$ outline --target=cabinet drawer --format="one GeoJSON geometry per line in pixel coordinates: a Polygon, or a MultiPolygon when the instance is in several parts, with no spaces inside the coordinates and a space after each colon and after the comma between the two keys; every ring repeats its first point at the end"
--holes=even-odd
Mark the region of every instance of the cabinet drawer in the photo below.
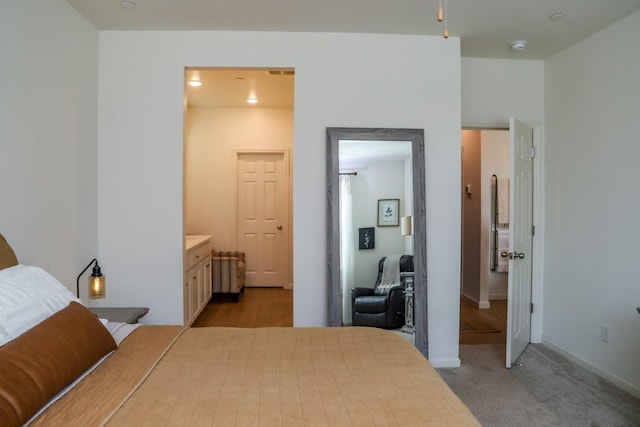
{"type": "Polygon", "coordinates": [[[190,252],[189,257],[189,268],[192,268],[196,266],[200,260],[201,259],[201,255],[199,249],[195,249],[190,252]]]}
{"type": "Polygon", "coordinates": [[[211,252],[211,246],[208,242],[201,247],[197,249],[197,262],[199,262],[205,259],[211,252]]]}
{"type": "Polygon", "coordinates": [[[195,267],[199,262],[203,260],[211,253],[212,247],[211,243],[207,242],[201,246],[193,249],[189,251],[187,258],[188,258],[188,268],[195,267]]]}

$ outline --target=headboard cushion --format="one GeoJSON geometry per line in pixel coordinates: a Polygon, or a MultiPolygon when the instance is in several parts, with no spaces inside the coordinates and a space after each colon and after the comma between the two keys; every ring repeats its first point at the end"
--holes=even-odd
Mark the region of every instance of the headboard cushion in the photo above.
{"type": "Polygon", "coordinates": [[[16,256],[14,252],[4,237],[0,233],[0,270],[12,266],[17,265],[18,261],[16,256]]]}
{"type": "Polygon", "coordinates": [[[68,307],[58,312],[0,348],[0,417],[3,426],[21,426],[26,422],[48,401],[63,388],[77,378],[105,355],[115,349],[116,345],[111,335],[101,322],[84,306],[76,302],[71,302],[68,307]]]}

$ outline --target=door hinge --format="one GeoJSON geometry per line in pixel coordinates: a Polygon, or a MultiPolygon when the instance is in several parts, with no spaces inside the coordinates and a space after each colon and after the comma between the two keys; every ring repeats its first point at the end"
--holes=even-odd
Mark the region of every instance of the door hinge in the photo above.
{"type": "Polygon", "coordinates": [[[531,228],[531,235],[534,236],[535,234],[535,225],[532,225],[531,228]]]}
{"type": "Polygon", "coordinates": [[[532,146],[531,149],[531,157],[532,159],[535,158],[536,152],[535,146],[532,146]]]}
{"type": "Polygon", "coordinates": [[[530,303],[530,313],[533,314],[534,312],[534,304],[532,303],[530,303]]]}

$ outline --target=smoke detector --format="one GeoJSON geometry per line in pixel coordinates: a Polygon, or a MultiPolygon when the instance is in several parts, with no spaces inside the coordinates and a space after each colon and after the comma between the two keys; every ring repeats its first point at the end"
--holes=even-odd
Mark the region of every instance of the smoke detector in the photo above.
{"type": "Polygon", "coordinates": [[[527,41],[522,40],[520,41],[515,41],[511,43],[511,47],[513,50],[522,51],[526,48],[527,44],[527,41]]]}

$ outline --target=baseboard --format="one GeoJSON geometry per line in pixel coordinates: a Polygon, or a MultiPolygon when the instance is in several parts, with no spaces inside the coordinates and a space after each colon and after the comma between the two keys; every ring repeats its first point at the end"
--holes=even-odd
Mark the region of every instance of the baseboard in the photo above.
{"type": "Polygon", "coordinates": [[[635,397],[640,399],[640,388],[628,382],[609,372],[598,367],[590,362],[589,362],[543,336],[542,339],[542,343],[568,359],[598,376],[612,383],[635,397]]]}
{"type": "Polygon", "coordinates": [[[435,368],[457,368],[461,366],[461,362],[459,358],[454,358],[450,359],[429,359],[430,364],[435,368]]]}
{"type": "Polygon", "coordinates": [[[489,296],[489,300],[504,300],[508,299],[508,294],[504,293],[498,293],[494,294],[490,294],[489,296]]]}
{"type": "Polygon", "coordinates": [[[461,298],[474,305],[478,308],[481,309],[489,309],[490,307],[490,302],[488,301],[479,301],[471,297],[464,294],[461,294],[461,298]]]}

